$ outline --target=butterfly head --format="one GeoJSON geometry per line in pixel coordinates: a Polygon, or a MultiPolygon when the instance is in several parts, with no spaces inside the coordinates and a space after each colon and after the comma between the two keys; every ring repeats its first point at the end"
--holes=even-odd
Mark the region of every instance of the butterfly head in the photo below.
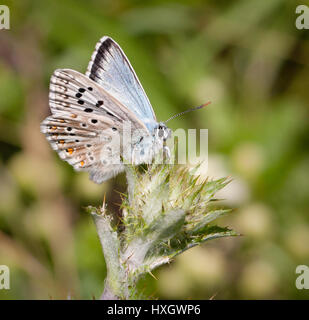
{"type": "Polygon", "coordinates": [[[154,134],[157,138],[162,140],[165,141],[169,138],[171,137],[171,129],[168,128],[164,122],[159,122],[157,126],[154,129],[154,134]]]}

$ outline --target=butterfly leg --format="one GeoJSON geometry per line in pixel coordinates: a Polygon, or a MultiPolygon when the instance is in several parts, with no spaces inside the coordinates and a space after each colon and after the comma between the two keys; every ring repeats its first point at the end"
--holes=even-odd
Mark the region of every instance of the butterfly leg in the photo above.
{"type": "Polygon", "coordinates": [[[164,163],[166,163],[170,160],[171,156],[170,150],[168,146],[164,145],[163,148],[163,159],[164,163]]]}

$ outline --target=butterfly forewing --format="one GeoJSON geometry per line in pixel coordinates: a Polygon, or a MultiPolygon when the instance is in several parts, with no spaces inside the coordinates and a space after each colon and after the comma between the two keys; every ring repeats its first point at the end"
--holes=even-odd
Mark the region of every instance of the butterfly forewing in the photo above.
{"type": "Polygon", "coordinates": [[[153,109],[145,92],[133,69],[126,56],[118,44],[109,37],[104,37],[97,43],[95,52],[93,54],[86,73],[87,76],[99,84],[109,93],[134,113],[147,127],[151,131],[157,123],[153,109]]]}

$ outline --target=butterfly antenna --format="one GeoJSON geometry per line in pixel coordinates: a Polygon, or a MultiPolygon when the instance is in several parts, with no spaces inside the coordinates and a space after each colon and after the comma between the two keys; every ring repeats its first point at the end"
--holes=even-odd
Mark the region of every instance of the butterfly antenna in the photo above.
{"type": "Polygon", "coordinates": [[[191,108],[187,110],[174,115],[167,120],[163,122],[166,123],[171,120],[172,120],[177,117],[187,113],[193,111],[204,108],[205,107],[211,103],[210,101],[197,107],[191,108]]]}

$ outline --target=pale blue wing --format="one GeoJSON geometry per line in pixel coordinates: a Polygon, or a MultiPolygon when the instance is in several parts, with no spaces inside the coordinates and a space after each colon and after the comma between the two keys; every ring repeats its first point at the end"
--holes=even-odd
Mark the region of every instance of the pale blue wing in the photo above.
{"type": "Polygon", "coordinates": [[[134,113],[147,127],[151,132],[157,123],[153,109],[143,88],[126,56],[118,44],[110,38],[105,36],[97,44],[87,69],[86,76],[99,84],[110,94],[134,113]]]}

